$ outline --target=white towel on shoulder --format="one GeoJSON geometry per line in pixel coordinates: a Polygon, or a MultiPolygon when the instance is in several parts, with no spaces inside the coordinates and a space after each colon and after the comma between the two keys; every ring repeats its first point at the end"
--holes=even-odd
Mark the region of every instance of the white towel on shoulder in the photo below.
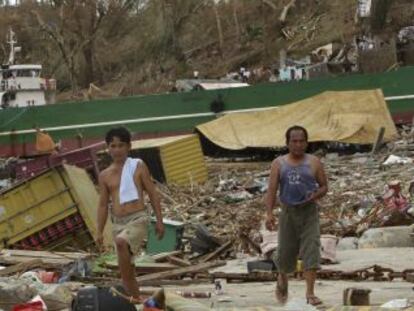
{"type": "Polygon", "coordinates": [[[128,202],[134,201],[139,199],[139,194],[134,179],[134,175],[138,164],[142,162],[142,160],[128,157],[124,164],[122,171],[120,183],[119,196],[120,203],[121,205],[128,202]]]}

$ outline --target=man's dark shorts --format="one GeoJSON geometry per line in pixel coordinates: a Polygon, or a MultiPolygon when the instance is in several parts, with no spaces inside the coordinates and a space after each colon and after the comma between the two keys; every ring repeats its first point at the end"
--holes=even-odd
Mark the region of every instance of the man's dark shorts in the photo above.
{"type": "Polygon", "coordinates": [[[283,206],[281,214],[279,216],[278,243],[278,247],[276,260],[276,264],[280,273],[291,273],[295,271],[298,257],[302,259],[304,271],[320,269],[320,238],[319,215],[319,209],[317,205],[312,203],[302,206],[291,207],[283,206]]]}

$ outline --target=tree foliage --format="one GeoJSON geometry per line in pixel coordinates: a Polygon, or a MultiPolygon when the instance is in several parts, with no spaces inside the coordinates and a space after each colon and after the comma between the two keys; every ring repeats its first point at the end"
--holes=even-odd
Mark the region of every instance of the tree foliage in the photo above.
{"type": "MultiPolygon", "coordinates": [[[[173,79],[190,76],[193,70],[199,71],[202,76],[219,77],[232,70],[236,70],[241,66],[276,63],[280,48],[290,47],[292,43],[281,35],[281,28],[286,27],[301,30],[303,21],[320,18],[321,22],[314,40],[300,44],[292,51],[304,54],[320,45],[328,43],[335,37],[343,38],[354,31],[348,22],[354,19],[355,0],[333,0],[328,2],[316,0],[297,0],[296,5],[289,13],[286,24],[280,25],[279,18],[284,6],[291,0],[71,0],[19,0],[17,5],[11,5],[11,1],[0,0],[0,62],[7,57],[7,47],[4,43],[7,29],[12,26],[24,51],[19,56],[20,63],[41,63],[44,68],[44,75],[56,78],[61,91],[70,90],[75,93],[91,84],[108,87],[120,94],[127,95],[146,92],[157,92],[169,89],[173,79]]],[[[377,0],[385,4],[391,2],[387,0],[377,0]]]]}

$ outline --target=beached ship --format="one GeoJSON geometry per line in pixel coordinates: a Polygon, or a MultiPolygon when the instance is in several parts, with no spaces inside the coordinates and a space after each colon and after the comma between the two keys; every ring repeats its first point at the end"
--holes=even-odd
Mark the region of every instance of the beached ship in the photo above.
{"type": "Polygon", "coordinates": [[[12,29],[10,29],[7,36],[7,44],[9,45],[10,51],[8,61],[0,67],[0,103],[2,108],[15,107],[21,107],[42,106],[48,104],[54,103],[54,96],[56,88],[56,83],[54,79],[45,79],[41,77],[42,65],[38,64],[16,64],[16,54],[21,51],[20,47],[16,46],[17,42],[15,34],[12,29]]]}

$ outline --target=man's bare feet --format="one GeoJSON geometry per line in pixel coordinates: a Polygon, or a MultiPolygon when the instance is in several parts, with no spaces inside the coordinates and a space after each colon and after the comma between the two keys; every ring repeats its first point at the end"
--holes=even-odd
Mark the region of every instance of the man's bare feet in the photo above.
{"type": "Polygon", "coordinates": [[[308,304],[315,306],[323,304],[322,303],[322,302],[317,296],[313,295],[306,297],[307,303],[308,304]]]}
{"type": "Polygon", "coordinates": [[[287,282],[283,281],[282,282],[279,278],[276,285],[276,287],[275,294],[278,301],[283,304],[286,303],[286,302],[288,298],[288,286],[287,282]]]}

